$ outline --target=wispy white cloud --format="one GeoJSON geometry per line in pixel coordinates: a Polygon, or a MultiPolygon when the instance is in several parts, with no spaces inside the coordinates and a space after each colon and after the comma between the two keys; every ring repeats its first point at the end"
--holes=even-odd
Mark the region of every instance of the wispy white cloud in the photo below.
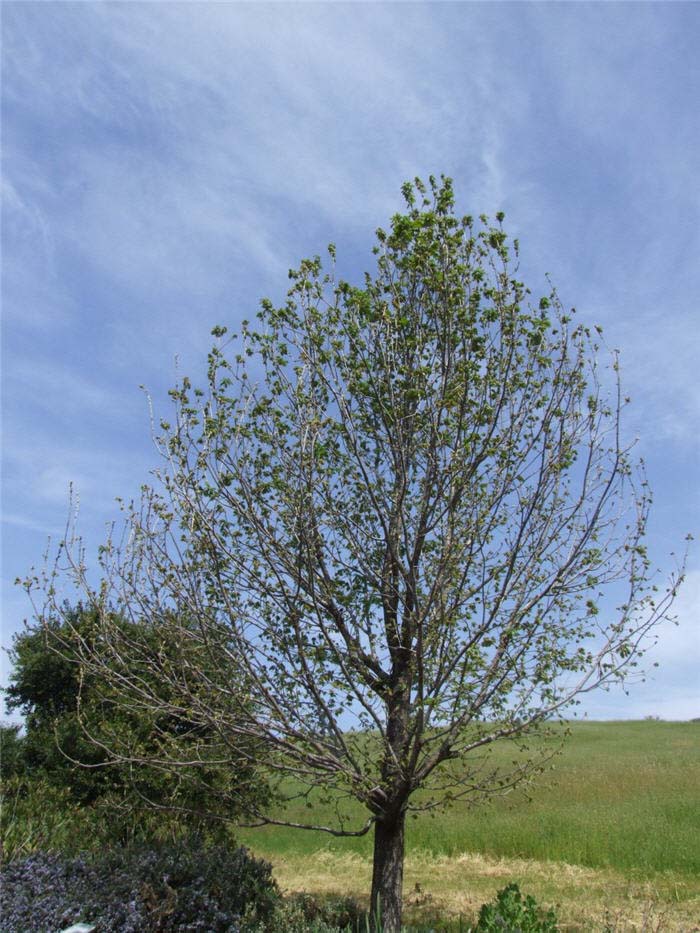
{"type": "MultiPolygon", "coordinates": [[[[112,496],[138,486],[151,462],[145,406],[136,386],[144,382],[154,393],[157,410],[174,374],[173,356],[180,352],[184,371],[202,371],[211,325],[253,317],[259,296],[283,297],[287,267],[337,241],[342,275],[353,277],[368,265],[371,231],[400,207],[399,185],[406,177],[444,171],[455,176],[461,206],[472,214],[506,209],[511,230],[523,240],[523,275],[537,290],[549,270],[567,303],[576,304],[586,320],[602,320],[611,344],[622,348],[624,383],[635,399],[628,431],[645,435],[645,453],[677,464],[661,474],[659,539],[676,540],[679,526],[700,518],[698,503],[677,508],[674,498],[696,451],[700,396],[696,379],[699,203],[693,174],[698,144],[696,55],[690,50],[691,5],[447,4],[10,4],[3,13],[4,185],[5,442],[12,516],[38,525],[63,507],[69,480],[80,488],[88,523],[113,516],[112,496]]],[[[21,555],[38,540],[27,526],[21,555]]]]}
{"type": "Polygon", "coordinates": [[[82,510],[93,519],[112,516],[116,511],[114,504],[117,496],[127,497],[137,495],[140,482],[147,479],[149,469],[155,465],[155,451],[150,460],[146,449],[109,447],[103,443],[92,447],[53,440],[46,446],[30,436],[27,443],[15,442],[5,452],[5,493],[16,505],[21,502],[30,523],[43,524],[40,516],[48,514],[50,525],[63,524],[68,515],[71,487],[75,496],[82,504],[82,510]]]}
{"type": "MultiPolygon", "coordinates": [[[[413,29],[397,31],[396,12],[385,7],[324,9],[210,6],[204,18],[195,7],[94,6],[31,22],[44,50],[30,30],[17,29],[8,96],[16,101],[30,88],[29,109],[69,130],[60,146],[62,177],[52,188],[53,230],[78,270],[122,290],[122,301],[111,321],[117,359],[131,336],[136,353],[154,344],[172,355],[179,345],[205,347],[201,319],[210,307],[228,311],[225,292],[240,293],[240,282],[259,277],[259,292],[242,295],[249,307],[232,313],[249,317],[256,297],[285,281],[287,268],[328,241],[368,232],[399,206],[398,185],[403,176],[461,167],[467,144],[471,149],[468,192],[483,206],[503,195],[499,124],[508,105],[494,80],[493,51],[475,37],[466,50],[471,58],[462,100],[451,93],[455,76],[448,52],[449,32],[426,11],[416,7],[405,13],[413,29]],[[82,133],[70,133],[70,122],[81,125],[82,133]],[[418,30],[423,38],[417,49],[412,38],[418,30]]],[[[222,318],[213,310],[210,325],[222,318]]]]}
{"type": "Polygon", "coordinates": [[[14,526],[21,529],[39,533],[43,535],[47,538],[54,537],[64,530],[58,525],[49,523],[40,518],[33,519],[25,514],[15,514],[5,511],[2,517],[2,523],[7,525],[14,526]]]}
{"type": "Polygon", "coordinates": [[[16,357],[7,363],[14,390],[21,398],[22,406],[25,412],[29,406],[41,409],[47,414],[56,408],[56,396],[60,397],[60,413],[66,432],[73,426],[76,434],[77,418],[84,419],[88,413],[106,420],[115,428],[119,422],[133,423],[136,418],[145,423],[147,416],[147,408],[143,394],[133,390],[129,393],[126,386],[88,377],[84,372],[60,358],[41,358],[36,356],[16,357]]]}

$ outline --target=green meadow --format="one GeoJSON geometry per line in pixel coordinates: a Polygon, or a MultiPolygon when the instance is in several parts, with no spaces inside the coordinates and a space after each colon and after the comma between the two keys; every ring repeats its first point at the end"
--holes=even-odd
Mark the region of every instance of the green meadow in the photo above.
{"type": "MultiPolygon", "coordinates": [[[[433,816],[422,813],[408,823],[404,889],[407,922],[415,929],[462,930],[475,919],[480,904],[492,898],[497,890],[514,879],[540,903],[557,908],[562,930],[655,933],[700,931],[700,722],[571,722],[570,731],[552,765],[526,793],[516,792],[473,808],[459,803],[433,816]]],[[[371,876],[371,836],[340,839],[322,833],[274,827],[236,831],[239,839],[272,863],[276,878],[286,891],[304,891],[316,896],[349,895],[365,903],[371,876]]],[[[331,807],[286,809],[289,819],[334,821],[331,807]]],[[[493,752],[506,764],[513,758],[508,746],[493,752]]],[[[360,824],[363,811],[349,807],[345,812],[355,812],[360,824]]]]}
{"type": "MultiPolygon", "coordinates": [[[[460,802],[434,815],[420,814],[408,822],[407,853],[428,853],[434,856],[456,856],[466,852],[498,857],[559,861],[596,868],[611,868],[645,874],[667,871],[700,875],[700,723],[643,721],[635,722],[579,722],[570,724],[571,733],[549,769],[526,793],[517,791],[472,808],[460,802]]],[[[370,855],[371,837],[337,839],[323,833],[274,827],[238,831],[244,843],[269,856],[325,850],[370,855]]],[[[302,806],[286,810],[287,818],[333,825],[333,809],[315,808],[312,813],[302,806]]],[[[512,748],[495,749],[493,762],[512,758],[512,748]]],[[[355,811],[360,825],[363,813],[359,805],[355,811]]]]}

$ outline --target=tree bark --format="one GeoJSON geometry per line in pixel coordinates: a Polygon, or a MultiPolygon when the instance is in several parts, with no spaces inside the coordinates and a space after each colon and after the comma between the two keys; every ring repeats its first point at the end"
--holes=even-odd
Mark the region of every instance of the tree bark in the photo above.
{"type": "Polygon", "coordinates": [[[382,933],[401,933],[403,872],[405,831],[405,812],[403,808],[399,813],[383,818],[375,823],[373,870],[371,897],[372,930],[382,929],[382,933]]]}

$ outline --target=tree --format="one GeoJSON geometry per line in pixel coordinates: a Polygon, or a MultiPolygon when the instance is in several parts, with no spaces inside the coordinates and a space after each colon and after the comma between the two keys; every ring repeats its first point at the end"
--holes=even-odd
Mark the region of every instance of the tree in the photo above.
{"type": "MultiPolygon", "coordinates": [[[[178,715],[147,715],[143,709],[124,703],[111,678],[97,677],[90,670],[80,669],[79,650],[93,649],[100,618],[94,609],[64,604],[59,615],[49,616],[42,626],[30,626],[15,636],[10,655],[13,666],[5,699],[7,710],[23,713],[25,734],[5,737],[12,776],[24,776],[30,781],[43,780],[69,794],[69,798],[82,806],[100,803],[118,807],[128,817],[112,830],[126,834],[146,834],[153,828],[142,818],[145,810],[154,808],[177,814],[169,829],[186,826],[200,830],[214,826],[223,799],[226,817],[244,814],[251,803],[257,807],[265,800],[266,790],[249,743],[243,756],[244,743],[239,741],[237,760],[211,731],[178,715]],[[176,775],[153,765],[174,744],[179,754],[198,758],[198,766],[176,775]]],[[[122,646],[135,637],[149,640],[164,658],[177,653],[160,638],[155,644],[151,633],[118,617],[111,617],[110,626],[119,632],[122,646]]],[[[157,682],[152,685],[163,701],[167,698],[167,685],[157,682]]]]}
{"type": "MultiPolygon", "coordinates": [[[[564,310],[554,289],[532,307],[529,290],[518,279],[518,247],[497,224],[456,216],[450,179],[404,185],[406,211],[377,233],[376,272],[358,288],[335,278],[335,247],[329,247],[331,271],[325,273],[319,257],[301,262],[282,308],[263,300],[257,330],[244,321],[232,360],[226,359],[226,328],[215,328],[206,393],[185,380],[173,391],[174,421],[161,423],[162,469],[138,505],[127,509],[126,537],[103,548],[101,587],[93,589],[75,543],[64,543],[72,576],[103,618],[100,651],[84,646],[83,668],[115,683],[125,702],[152,711],[174,711],[221,734],[264,742],[269,773],[280,775],[280,795],[302,789],[361,800],[368,813],[363,826],[292,823],[345,836],[375,831],[371,903],[391,933],[399,928],[406,813],[504,791],[536,773],[542,762],[530,756],[507,773],[489,766],[486,752],[496,741],[523,741],[587,691],[622,679],[635,664],[650,628],[665,616],[681,572],[656,599],[644,542],[650,495],[641,467],[634,466],[619,433],[622,400],[613,356],[611,402],[599,380],[597,336],[564,310]],[[141,618],[168,643],[186,644],[203,663],[183,671],[165,667],[145,640],[127,645],[110,622],[112,606],[125,616],[141,618]],[[248,684],[254,704],[240,704],[229,687],[239,679],[248,684]],[[167,683],[167,704],[151,684],[167,683]],[[132,669],[134,652],[147,682],[132,669]]],[[[285,823],[284,813],[259,808],[257,823],[285,823]]],[[[49,571],[43,581],[51,603],[57,576],[49,571]]]]}

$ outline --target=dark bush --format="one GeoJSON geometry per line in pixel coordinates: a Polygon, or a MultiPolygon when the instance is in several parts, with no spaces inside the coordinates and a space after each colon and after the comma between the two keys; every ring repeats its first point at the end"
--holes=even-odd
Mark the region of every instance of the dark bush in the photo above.
{"type": "Polygon", "coordinates": [[[3,919],[3,933],[52,933],[79,921],[97,922],[99,933],[169,933],[191,931],[206,933],[240,933],[270,918],[279,901],[278,890],[272,878],[270,864],[251,857],[244,848],[204,847],[191,839],[187,844],[165,845],[155,848],[133,847],[123,850],[109,850],[100,856],[68,858],[42,853],[4,865],[0,899],[0,913],[3,919]]]}
{"type": "Polygon", "coordinates": [[[539,909],[534,898],[530,896],[523,897],[516,883],[512,883],[497,893],[495,900],[482,906],[474,933],[557,933],[557,919],[553,909],[546,912],[539,909]]]}
{"type": "MultiPolygon", "coordinates": [[[[128,844],[135,839],[158,843],[167,835],[205,832],[221,841],[225,835],[225,821],[247,812],[269,798],[269,789],[255,761],[261,758],[259,747],[228,735],[224,741],[216,730],[179,715],[151,715],[114,691],[104,678],[84,672],[80,662],[82,649],[98,641],[104,620],[95,609],[65,604],[58,616],[35,621],[15,636],[9,654],[13,667],[4,693],[6,710],[24,716],[24,735],[14,726],[0,728],[2,779],[19,778],[46,783],[65,793],[69,802],[85,807],[120,809],[120,818],[101,821],[100,842],[128,844]],[[152,764],[170,756],[173,761],[197,761],[197,767],[168,771],[152,764]],[[124,762],[122,756],[140,762],[137,769],[124,762]],[[75,768],[76,761],[87,767],[75,768]]],[[[183,659],[181,646],[166,641],[157,626],[115,618],[111,619],[130,645],[132,638],[149,657],[200,668],[203,658],[183,659]]],[[[144,681],[147,690],[165,691],[152,673],[144,681]]]]}
{"type": "Polygon", "coordinates": [[[24,769],[24,737],[20,735],[20,725],[0,724],[0,779],[4,783],[13,778],[22,776],[24,769]]]}

